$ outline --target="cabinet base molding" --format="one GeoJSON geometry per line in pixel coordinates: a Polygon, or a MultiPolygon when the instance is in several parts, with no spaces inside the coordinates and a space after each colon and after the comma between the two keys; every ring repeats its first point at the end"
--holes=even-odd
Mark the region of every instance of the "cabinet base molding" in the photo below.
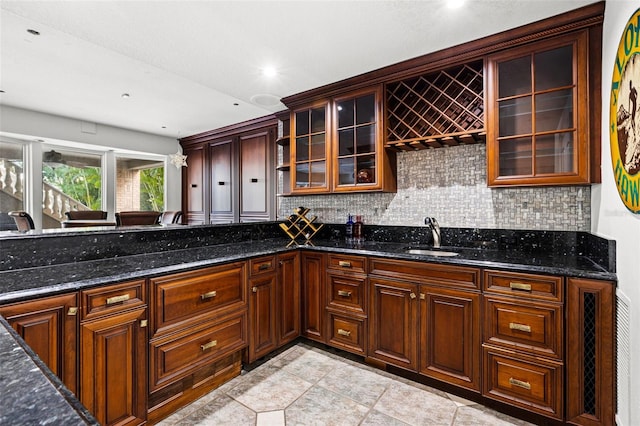
{"type": "Polygon", "coordinates": [[[242,351],[238,351],[216,362],[199,369],[190,375],[169,387],[153,393],[149,396],[149,409],[147,418],[148,424],[152,425],[169,416],[174,412],[201,397],[235,377],[240,375],[242,365],[241,360],[242,351]]]}

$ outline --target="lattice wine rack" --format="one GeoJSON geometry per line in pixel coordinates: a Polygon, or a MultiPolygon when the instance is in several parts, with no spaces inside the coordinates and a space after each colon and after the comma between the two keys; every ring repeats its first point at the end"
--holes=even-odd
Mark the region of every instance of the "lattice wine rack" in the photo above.
{"type": "Polygon", "coordinates": [[[311,245],[311,239],[323,226],[323,224],[314,223],[318,216],[314,216],[310,219],[305,216],[309,213],[309,209],[304,207],[299,207],[294,210],[294,214],[290,216],[285,223],[278,224],[291,239],[287,247],[297,243],[297,240],[302,239],[304,240],[304,244],[311,245]]]}
{"type": "Polygon", "coordinates": [[[396,150],[413,150],[482,142],[486,139],[484,120],[483,77],[483,61],[478,61],[388,84],[386,92],[387,100],[387,135],[386,146],[396,150]]]}

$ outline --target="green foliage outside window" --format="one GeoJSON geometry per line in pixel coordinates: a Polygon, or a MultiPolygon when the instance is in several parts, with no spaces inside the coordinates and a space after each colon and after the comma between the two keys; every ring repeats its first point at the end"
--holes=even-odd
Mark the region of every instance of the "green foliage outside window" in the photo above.
{"type": "Polygon", "coordinates": [[[140,206],[141,210],[164,211],[164,167],[155,167],[157,168],[142,169],[140,175],[140,206]]]}
{"type": "Polygon", "coordinates": [[[97,167],[87,167],[81,168],[62,165],[54,168],[44,164],[43,171],[43,182],[48,184],[54,187],[68,196],[80,202],[92,210],[100,210],[102,207],[101,197],[102,193],[101,189],[102,177],[101,168],[97,167]]]}

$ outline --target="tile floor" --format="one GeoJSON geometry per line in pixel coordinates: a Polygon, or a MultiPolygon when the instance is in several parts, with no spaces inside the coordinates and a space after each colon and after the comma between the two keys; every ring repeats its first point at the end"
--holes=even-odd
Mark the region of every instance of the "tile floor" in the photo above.
{"type": "Polygon", "coordinates": [[[383,371],[305,343],[299,342],[247,371],[159,423],[163,426],[184,425],[254,425],[258,426],[299,425],[381,425],[387,426],[404,425],[529,425],[529,423],[505,415],[478,404],[383,371]]]}

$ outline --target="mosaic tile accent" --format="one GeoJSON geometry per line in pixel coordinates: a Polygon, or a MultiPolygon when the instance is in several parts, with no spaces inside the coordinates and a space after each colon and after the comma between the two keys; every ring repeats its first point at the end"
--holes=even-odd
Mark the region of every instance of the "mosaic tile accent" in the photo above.
{"type": "Polygon", "coordinates": [[[442,227],[489,228],[547,230],[590,231],[591,209],[591,186],[526,187],[510,188],[488,188],[486,184],[486,146],[481,144],[397,153],[397,193],[341,194],[280,197],[278,204],[278,218],[286,217],[298,206],[309,207],[322,223],[344,223],[348,213],[363,215],[365,223],[380,225],[421,226],[425,216],[436,217],[442,227]]]}

